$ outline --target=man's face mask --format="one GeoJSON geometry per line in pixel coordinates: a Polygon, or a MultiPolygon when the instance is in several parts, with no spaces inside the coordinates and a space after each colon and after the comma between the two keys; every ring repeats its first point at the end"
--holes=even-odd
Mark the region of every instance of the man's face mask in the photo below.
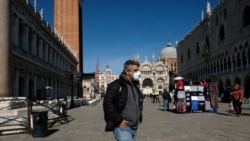
{"type": "Polygon", "coordinates": [[[139,80],[139,79],[141,76],[141,72],[140,71],[136,71],[133,75],[134,80],[139,80]]]}

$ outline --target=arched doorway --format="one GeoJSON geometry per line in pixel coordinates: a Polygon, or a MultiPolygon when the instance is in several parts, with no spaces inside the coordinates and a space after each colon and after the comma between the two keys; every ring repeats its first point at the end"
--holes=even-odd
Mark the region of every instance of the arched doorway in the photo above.
{"type": "Polygon", "coordinates": [[[147,78],[143,80],[142,85],[142,93],[146,95],[148,95],[152,94],[152,90],[153,86],[154,85],[152,80],[148,78],[147,78]]]}

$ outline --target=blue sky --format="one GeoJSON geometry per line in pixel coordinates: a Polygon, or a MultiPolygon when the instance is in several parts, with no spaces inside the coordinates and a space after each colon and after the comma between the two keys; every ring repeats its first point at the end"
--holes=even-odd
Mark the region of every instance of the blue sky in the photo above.
{"type": "MultiPolygon", "coordinates": [[[[84,69],[84,73],[95,72],[97,60],[99,59],[99,70],[103,71],[106,65],[110,66],[114,74],[120,74],[124,62],[129,59],[133,59],[135,54],[139,54],[141,64],[146,58],[150,61],[153,53],[157,59],[161,51],[166,45],[169,39],[173,46],[176,47],[176,41],[180,41],[201,19],[202,15],[202,10],[205,16],[207,0],[84,0],[83,7],[83,21],[84,69]]],[[[42,7],[43,9],[44,17],[51,27],[53,27],[53,0],[37,0],[37,5],[39,12],[42,7]]],[[[212,9],[221,0],[209,0],[212,9]]],[[[33,4],[33,0],[29,1],[33,4]]]]}

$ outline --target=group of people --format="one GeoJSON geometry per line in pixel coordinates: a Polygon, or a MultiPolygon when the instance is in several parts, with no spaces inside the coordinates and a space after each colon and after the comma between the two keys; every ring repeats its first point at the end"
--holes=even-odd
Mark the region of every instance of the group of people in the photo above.
{"type": "MultiPolygon", "coordinates": [[[[135,141],[137,136],[137,131],[142,121],[142,117],[143,103],[144,96],[139,89],[139,79],[141,75],[139,68],[139,62],[133,60],[129,60],[124,63],[123,70],[118,79],[109,84],[106,93],[104,97],[103,106],[104,114],[104,118],[106,122],[105,131],[112,131],[117,141],[127,140],[130,141],[135,141]]],[[[239,84],[236,84],[233,91],[232,90],[233,106],[238,118],[241,114],[241,107],[243,99],[243,91],[239,84]]],[[[169,109],[169,104],[171,101],[171,97],[169,92],[165,88],[162,94],[164,110],[165,111],[169,109]]]]}
{"type": "Polygon", "coordinates": [[[159,99],[160,95],[160,92],[153,89],[152,95],[151,93],[150,96],[152,99],[152,103],[160,103],[160,97],[159,99]]]}

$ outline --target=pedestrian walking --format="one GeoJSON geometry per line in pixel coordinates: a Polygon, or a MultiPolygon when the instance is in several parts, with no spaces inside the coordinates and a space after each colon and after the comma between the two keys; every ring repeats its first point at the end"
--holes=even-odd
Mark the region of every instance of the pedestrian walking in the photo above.
{"type": "Polygon", "coordinates": [[[167,111],[169,110],[169,104],[171,101],[171,97],[169,93],[165,88],[162,95],[163,99],[163,103],[164,111],[168,110],[167,111]]]}
{"type": "Polygon", "coordinates": [[[124,64],[123,72],[121,74],[118,79],[109,84],[107,91],[105,95],[103,105],[104,111],[104,115],[106,123],[105,131],[112,131],[117,141],[135,141],[137,136],[137,132],[139,125],[142,121],[143,98],[143,96],[138,86],[141,73],[139,70],[139,62],[131,60],[127,60],[124,64]]]}
{"type": "Polygon", "coordinates": [[[241,106],[242,106],[243,94],[243,90],[240,86],[240,85],[236,83],[232,92],[233,105],[234,111],[235,109],[236,115],[234,116],[240,117],[242,109],[241,106]]]}

